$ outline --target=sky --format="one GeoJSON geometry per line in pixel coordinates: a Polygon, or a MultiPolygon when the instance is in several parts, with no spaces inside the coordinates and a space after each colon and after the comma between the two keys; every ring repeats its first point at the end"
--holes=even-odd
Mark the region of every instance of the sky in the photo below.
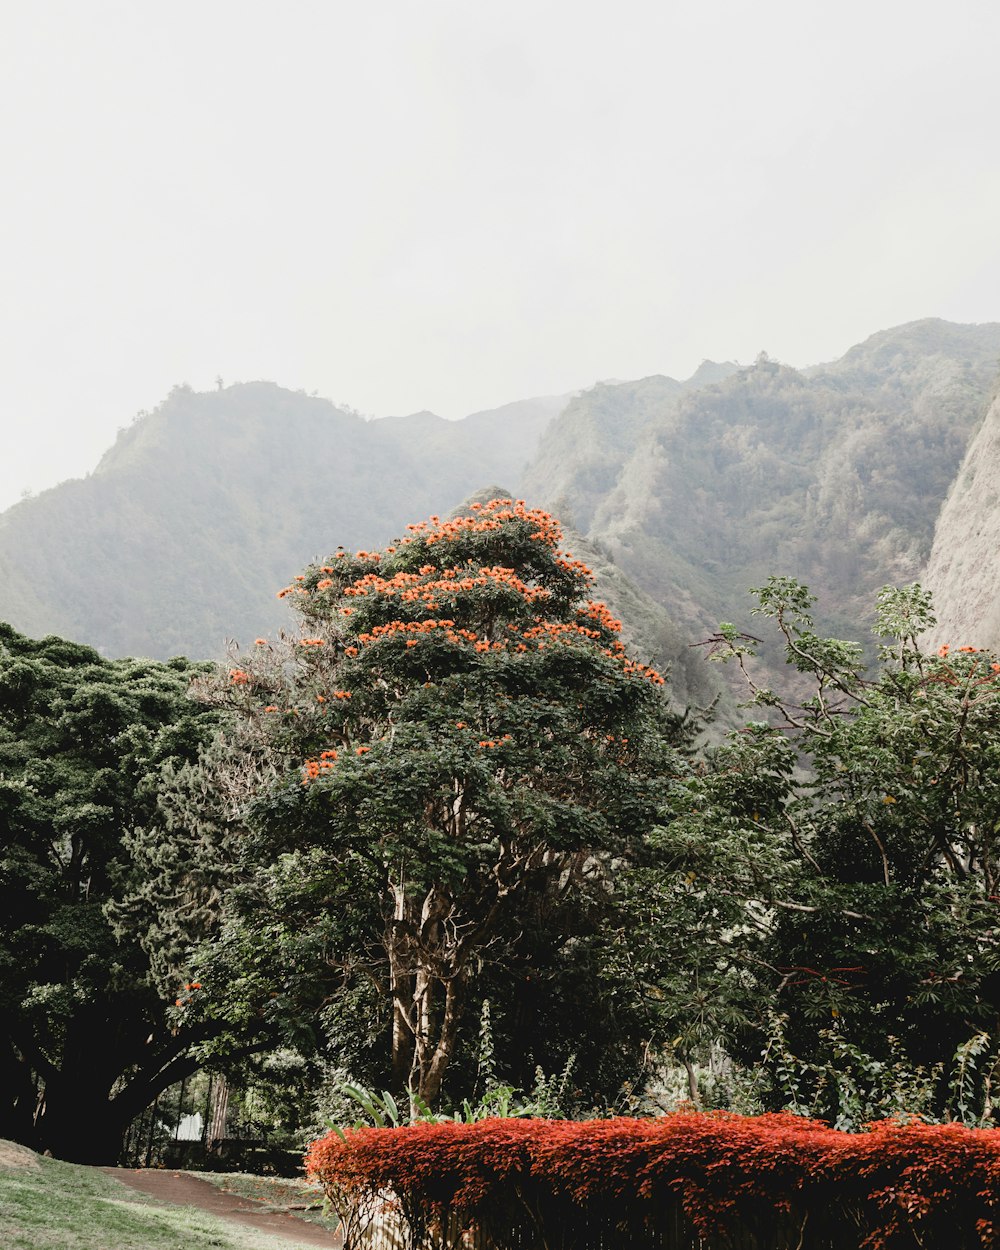
{"type": "Polygon", "coordinates": [[[174,0],[168,5],[131,0],[0,0],[0,430],[0,507],[92,468],[120,429],[182,382],[197,388],[264,378],[379,416],[429,409],[451,419],[527,396],[573,392],[599,379],[691,374],[704,357],[749,362],[761,350],[800,367],[835,358],[873,332],[928,315],[964,322],[1000,321],[1000,7],[995,0],[715,0],[419,0],[174,0]]]}

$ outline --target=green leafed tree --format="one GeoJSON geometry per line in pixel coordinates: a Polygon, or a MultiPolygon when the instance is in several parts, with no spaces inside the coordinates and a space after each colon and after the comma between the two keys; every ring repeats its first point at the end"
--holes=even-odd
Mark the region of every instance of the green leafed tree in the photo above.
{"type": "Polygon", "coordinates": [[[256,992],[284,996],[313,994],[330,1028],[363,1005],[382,1039],[358,1036],[349,1064],[395,1089],[407,1088],[430,1102],[471,1092],[470,1067],[483,997],[494,1001],[494,1026],[509,1056],[544,1053],[545,1019],[559,1032],[559,1004],[574,986],[577,1022],[591,1011],[610,1047],[639,1043],[612,991],[579,974],[592,955],[595,930],[614,910],[613,865],[641,853],[649,829],[661,822],[684,728],[666,704],[661,675],[627,655],[610,612],[589,598],[590,571],[561,550],[561,531],[552,516],[517,501],[494,498],[445,521],[434,516],[379,552],[338,553],[299,576],[285,592],[302,619],[302,635],[257,644],[205,690],[237,716],[240,764],[219,772],[232,811],[246,822],[245,863],[257,866],[236,896],[228,949],[235,977],[251,977],[249,952],[268,952],[269,970],[255,964],[256,992]]]}
{"type": "Polygon", "coordinates": [[[990,1112],[1000,1016],[1000,659],[967,645],[946,646],[928,655],[919,639],[933,622],[928,596],[916,585],[879,593],[878,630],[883,641],[878,671],[866,674],[859,646],[815,634],[808,591],[791,579],[773,578],[758,593],[758,613],[775,625],[792,671],[794,696],[759,687],[754,675],[754,640],[725,625],[714,640],[718,656],[742,668],[754,703],[767,710],[769,721],[752,722],[679,790],[676,819],[658,840],[673,868],[671,887],[691,894],[703,914],[715,916],[713,975],[722,975],[733,1012],[729,1041],[751,1061],[765,1046],[781,1099],[844,1123],[894,1112],[957,1113],[948,1074],[964,1045],[976,1038],[976,1054],[993,1047],[993,1058],[980,1060],[980,1108],[990,1112]]]}
{"type": "Polygon", "coordinates": [[[158,793],[186,787],[199,751],[215,728],[216,714],[186,697],[195,667],[185,662],[105,661],[92,649],[53,637],[33,641],[0,624],[0,1134],[69,1160],[115,1163],[129,1122],[171,1083],[194,1070],[193,1050],[212,1027],[203,1022],[188,1028],[179,1005],[192,991],[182,989],[185,953],[210,930],[216,911],[219,869],[217,848],[196,825],[177,826],[165,843],[151,831],[166,818],[157,814],[158,793]]]}

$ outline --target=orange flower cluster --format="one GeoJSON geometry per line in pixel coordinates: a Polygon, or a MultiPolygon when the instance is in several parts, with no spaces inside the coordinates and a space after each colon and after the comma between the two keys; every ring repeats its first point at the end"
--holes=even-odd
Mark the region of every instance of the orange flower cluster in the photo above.
{"type": "MultiPolygon", "coordinates": [[[[571,642],[576,638],[583,638],[590,642],[600,640],[600,632],[575,623],[540,622],[520,633],[514,626],[507,626],[513,637],[503,641],[481,640],[475,632],[464,629],[455,629],[453,619],[433,619],[411,622],[395,620],[358,635],[357,643],[362,646],[393,635],[411,635],[406,641],[406,647],[416,646],[422,637],[441,629],[448,641],[454,643],[471,642],[477,652],[504,651],[511,647],[515,652],[524,653],[531,649],[530,644],[540,651],[550,642],[571,642]],[[513,636],[523,639],[514,645],[513,636]]],[[[664,685],[664,679],[655,669],[624,656],[624,645],[616,639],[610,648],[600,647],[601,652],[609,657],[623,662],[623,671],[628,676],[641,676],[658,685],[664,685]]],[[[353,655],[358,654],[358,647],[347,647],[344,654],[353,655]]]]}
{"type": "MultiPolygon", "coordinates": [[[[343,589],[343,594],[349,597],[375,595],[391,598],[397,597],[404,602],[419,602],[432,611],[440,607],[440,596],[451,596],[458,592],[466,592],[495,585],[513,590],[529,604],[550,598],[550,592],[542,587],[528,585],[516,575],[515,570],[501,566],[482,566],[476,575],[461,576],[457,569],[444,569],[436,580],[422,583],[421,578],[437,572],[434,566],[424,565],[418,573],[400,572],[388,579],[370,573],[343,589]]],[[[345,616],[351,609],[342,609],[345,616]]]]}
{"type": "Polygon", "coordinates": [[[175,1006],[179,1008],[185,1008],[191,1000],[191,992],[202,988],[201,982],[195,981],[184,984],[183,991],[188,992],[186,997],[178,997],[175,1001],[175,1006]]]}
{"type": "Polygon", "coordinates": [[[250,679],[249,674],[241,669],[235,668],[230,670],[229,675],[231,684],[236,685],[244,685],[249,683],[250,679]]]}
{"type": "Polygon", "coordinates": [[[626,659],[623,669],[626,676],[638,676],[646,679],[655,685],[661,686],[665,685],[665,679],[653,668],[631,659],[626,659]]]}
{"type": "Polygon", "coordinates": [[[338,757],[337,751],[330,749],[322,752],[318,758],[309,758],[304,761],[302,784],[307,785],[318,777],[321,773],[334,767],[338,757]]]}
{"type": "MultiPolygon", "coordinates": [[[[525,521],[535,527],[530,538],[543,542],[554,549],[562,542],[562,533],[558,523],[549,513],[537,508],[528,508],[524,500],[497,498],[482,504],[471,504],[470,509],[475,515],[465,516],[442,522],[439,517],[432,516],[429,521],[407,525],[407,530],[415,536],[420,536],[427,546],[450,541],[475,533],[482,533],[500,530],[506,521],[525,521]]],[[[403,544],[414,542],[416,538],[403,538],[403,544]]]]}
{"type": "Polygon", "coordinates": [[[501,739],[496,739],[482,740],[478,742],[478,747],[485,749],[490,749],[495,748],[503,743],[511,740],[511,735],[508,733],[503,735],[501,739]]]}
{"type": "MultiPolygon", "coordinates": [[[[981,666],[982,662],[978,659],[959,671],[950,665],[939,666],[925,681],[927,685],[937,685],[982,687],[989,684],[992,692],[985,692],[983,697],[995,697],[996,680],[1000,673],[1000,663],[994,661],[989,664],[988,675],[981,666]]],[[[955,648],[956,652],[977,655],[983,654],[982,649],[969,645],[955,648]]],[[[938,658],[947,659],[953,648],[948,644],[943,644],[937,651],[938,658]]],[[[916,697],[926,697],[926,691],[918,691],[916,697]]]]}
{"type": "MultiPolygon", "coordinates": [[[[277,598],[283,598],[291,594],[301,594],[305,595],[309,593],[308,589],[300,585],[292,584],[277,592],[277,598]]],[[[295,575],[294,583],[303,583],[305,579],[305,575],[295,575]]]]}
{"type": "Polygon", "coordinates": [[[299,645],[305,647],[325,646],[325,640],[318,638],[304,638],[299,640],[299,645]]]}
{"type": "Polygon", "coordinates": [[[587,581],[592,581],[594,577],[593,571],[583,562],[574,558],[567,552],[556,552],[556,564],[560,569],[577,573],[587,581]]]}
{"type": "Polygon", "coordinates": [[[599,632],[574,623],[541,622],[536,625],[524,631],[522,635],[525,639],[531,640],[544,636],[552,638],[562,637],[569,635],[584,637],[590,640],[598,640],[600,636],[599,632]]]}
{"type": "MultiPolygon", "coordinates": [[[[376,627],[370,631],[357,635],[358,644],[364,645],[393,634],[408,634],[425,635],[439,629],[443,630],[449,641],[475,641],[477,636],[474,632],[463,629],[456,630],[454,620],[446,619],[430,619],[416,622],[393,621],[376,627]]],[[[345,654],[357,653],[357,648],[345,648],[345,654]]]]}
{"type": "Polygon", "coordinates": [[[622,622],[613,616],[605,604],[599,601],[588,600],[583,608],[578,610],[578,615],[592,620],[612,632],[619,633],[622,628],[622,622]]]}
{"type": "MultiPolygon", "coordinates": [[[[533,641],[543,637],[550,641],[573,642],[573,636],[586,638],[590,641],[599,640],[600,633],[578,624],[568,623],[548,623],[542,622],[523,632],[523,637],[533,641]]],[[[624,644],[616,639],[610,647],[600,647],[601,653],[613,659],[622,659],[624,655],[624,644]]],[[[543,651],[546,642],[536,642],[538,649],[543,651]]],[[[529,648],[522,644],[515,649],[522,652],[529,648]]],[[[636,662],[630,662],[634,668],[644,668],[636,662]]]]}
{"type": "MultiPolygon", "coordinates": [[[[654,669],[626,657],[624,645],[618,640],[602,646],[608,633],[619,634],[623,626],[602,602],[587,600],[571,622],[551,622],[538,615],[528,629],[509,623],[504,641],[492,641],[469,629],[458,629],[454,620],[432,616],[420,621],[393,620],[358,633],[343,650],[344,657],[355,658],[366,645],[394,636],[409,649],[417,648],[421,639],[437,632],[452,644],[469,644],[477,653],[542,651],[551,644],[595,643],[603,654],[621,664],[624,675],[664,685],[664,678],[654,669]]],[[[461,593],[500,589],[514,593],[525,605],[538,605],[552,599],[550,590],[522,579],[515,569],[502,564],[444,567],[430,558],[414,570],[402,570],[386,577],[371,569],[348,584],[337,587],[331,564],[319,567],[324,576],[314,584],[320,592],[334,587],[345,598],[379,597],[413,606],[418,614],[436,612],[461,593]]],[[[397,541],[402,545],[420,541],[424,550],[439,542],[459,541],[474,534],[490,534],[516,522],[528,523],[530,539],[549,547],[557,566],[585,582],[593,579],[591,569],[560,548],[563,533],[551,513],[528,507],[524,500],[498,498],[471,507],[469,515],[443,521],[438,515],[407,527],[411,537],[397,541]]],[[[379,553],[358,551],[357,560],[378,562],[379,553]]],[[[333,608],[341,617],[351,618],[354,609],[337,605],[333,608]]],[[[323,646],[324,639],[300,639],[301,646],[323,646]]],[[[309,593],[295,583],[282,593],[309,593]]],[[[338,550],[336,559],[348,558],[346,552],[338,550]]],[[[398,550],[395,544],[387,553],[398,550]]]]}

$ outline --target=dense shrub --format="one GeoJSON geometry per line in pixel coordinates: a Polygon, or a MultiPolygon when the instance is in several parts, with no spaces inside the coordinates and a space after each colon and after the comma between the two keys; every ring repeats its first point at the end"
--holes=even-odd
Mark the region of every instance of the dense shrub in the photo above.
{"type": "Polygon", "coordinates": [[[951,1125],[881,1122],[856,1135],[785,1113],[758,1117],[681,1112],[652,1120],[614,1119],[600,1121],[488,1120],[473,1124],[419,1124],[397,1129],[359,1129],[332,1133],[311,1146],[306,1165],[348,1221],[348,1236],[358,1233],[358,1210],[371,1219],[380,1201],[396,1204],[410,1245],[456,1246],[473,1229],[494,1246],[687,1246],[700,1236],[715,1244],[879,1250],[915,1246],[998,1247],[1000,1232],[994,1222],[1000,1194],[1000,1133],[951,1125]]]}

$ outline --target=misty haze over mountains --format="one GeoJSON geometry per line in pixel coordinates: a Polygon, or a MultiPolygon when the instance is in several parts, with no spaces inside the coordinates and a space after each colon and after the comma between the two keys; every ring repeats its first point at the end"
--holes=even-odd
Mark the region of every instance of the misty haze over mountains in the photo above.
{"type": "MultiPolygon", "coordinates": [[[[702,700],[713,686],[693,642],[709,633],[719,619],[745,620],[748,588],[775,572],[800,577],[818,594],[821,628],[855,637],[869,618],[877,587],[921,578],[930,557],[996,516],[1000,481],[1000,409],[982,425],[1000,376],[1000,324],[962,325],[926,319],[876,334],[834,362],[798,371],[762,356],[750,368],[706,361],[686,383],[662,376],[598,385],[574,396],[528,399],[454,422],[427,413],[370,421],[321,399],[265,382],[241,383],[203,394],[178,386],[160,407],[126,427],[90,477],[63,483],[0,514],[0,617],[30,635],[56,633],[92,644],[108,655],[221,657],[226,637],[246,641],[287,624],[288,612],[274,594],[297,570],[339,546],[376,547],[399,534],[407,522],[450,510],[476,491],[491,487],[551,508],[574,531],[566,545],[596,564],[601,594],[632,624],[637,643],[650,657],[672,666],[679,697],[702,700]],[[939,512],[947,531],[934,541],[939,512]]],[[[968,632],[975,625],[957,611],[971,568],[947,578],[939,553],[933,562],[945,634],[952,619],[968,632]]],[[[977,561],[980,603],[993,605],[996,544],[988,537],[977,561]]],[[[996,610],[977,643],[1000,643],[996,610]]]]}

